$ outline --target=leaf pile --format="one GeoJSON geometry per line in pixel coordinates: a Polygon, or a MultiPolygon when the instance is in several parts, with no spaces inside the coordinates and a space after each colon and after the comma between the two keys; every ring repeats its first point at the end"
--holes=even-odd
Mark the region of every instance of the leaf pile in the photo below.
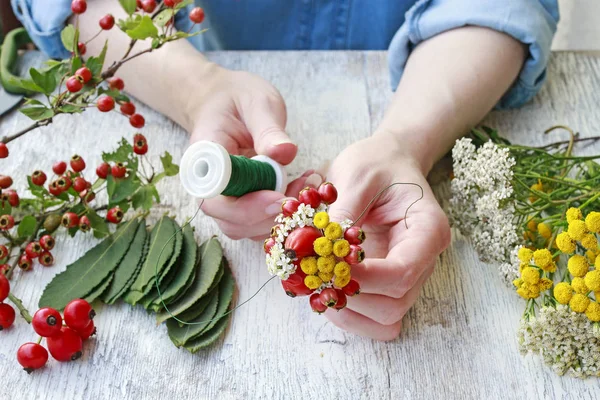
{"type": "Polygon", "coordinates": [[[228,314],[235,289],[235,281],[218,240],[214,236],[198,246],[195,240],[193,228],[186,224],[182,230],[173,218],[164,215],[149,232],[144,219],[134,219],[122,223],[115,233],[109,236],[70,265],[47,285],[39,301],[39,306],[63,309],[70,300],[77,298],[83,298],[90,302],[98,299],[107,304],[112,304],[121,299],[134,306],[140,303],[146,310],[155,312],[158,323],[166,322],[170,339],[178,347],[182,347],[193,353],[211,344],[221,336],[228,324],[228,314]],[[172,317],[191,323],[183,324],[172,317]]]}

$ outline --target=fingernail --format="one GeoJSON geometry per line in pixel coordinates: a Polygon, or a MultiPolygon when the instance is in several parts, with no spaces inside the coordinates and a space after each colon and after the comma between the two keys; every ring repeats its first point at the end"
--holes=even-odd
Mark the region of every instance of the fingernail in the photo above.
{"type": "Polygon", "coordinates": [[[320,174],[314,173],[312,174],[306,178],[305,185],[306,186],[318,187],[323,181],[323,179],[320,174]]]}
{"type": "Polygon", "coordinates": [[[281,137],[283,138],[276,139],[272,144],[272,146],[276,146],[284,144],[291,144],[295,146],[297,146],[297,144],[287,137],[281,137]]]}
{"type": "Polygon", "coordinates": [[[281,211],[281,207],[284,201],[292,199],[293,198],[284,198],[266,207],[265,212],[268,216],[273,216],[279,214],[281,211]]]}
{"type": "Polygon", "coordinates": [[[315,170],[311,170],[313,169],[309,170],[308,170],[302,174],[302,177],[307,177],[315,173],[315,170]]]}

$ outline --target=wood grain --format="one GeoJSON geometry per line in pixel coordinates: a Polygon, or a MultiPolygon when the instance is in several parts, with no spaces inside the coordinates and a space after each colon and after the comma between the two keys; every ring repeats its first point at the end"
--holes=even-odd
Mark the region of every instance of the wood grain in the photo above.
{"type": "MultiPolygon", "coordinates": [[[[599,380],[581,380],[556,376],[535,357],[520,357],[515,334],[524,303],[510,290],[503,286],[494,267],[482,264],[469,244],[455,232],[451,247],[444,253],[414,308],[405,316],[402,337],[390,343],[382,343],[347,334],[311,312],[305,301],[288,298],[276,283],[271,284],[251,302],[235,313],[230,327],[217,345],[194,356],[172,346],[164,325],[156,327],[153,317],[126,304],[98,307],[98,336],[86,344],[83,360],[63,365],[51,360],[45,369],[29,376],[18,369],[14,353],[20,344],[37,339],[30,326],[19,319],[13,328],[0,334],[1,399],[133,399],[156,398],[193,399],[341,399],[462,399],[469,398],[518,399],[600,399],[599,380]]],[[[256,72],[275,84],[288,102],[288,130],[300,145],[300,153],[288,171],[292,176],[334,157],[349,143],[370,134],[377,125],[391,96],[385,52],[228,52],[210,54],[211,59],[228,67],[256,72]]],[[[549,80],[535,100],[519,110],[493,112],[485,121],[518,143],[538,143],[558,139],[559,132],[544,137],[543,130],[554,124],[568,124],[586,137],[600,133],[600,57],[564,53],[554,55],[549,70],[549,80]]],[[[11,158],[2,161],[2,173],[14,175],[18,189],[25,188],[24,173],[40,168],[48,169],[53,161],[80,153],[93,168],[102,151],[110,150],[122,135],[130,137],[133,133],[125,117],[89,111],[80,116],[57,118],[52,126],[36,130],[10,146],[11,158]]],[[[268,278],[260,245],[249,241],[231,241],[219,234],[216,225],[204,216],[193,221],[198,240],[217,233],[238,281],[240,301],[246,299],[268,278]]],[[[76,240],[59,240],[55,253],[58,263],[53,268],[40,268],[18,277],[13,290],[33,312],[42,289],[62,268],[85,252],[96,241],[77,235],[76,240]]],[[[140,105],[147,122],[144,132],[150,142],[150,159],[157,164],[161,153],[168,149],[178,161],[187,144],[187,134],[170,120],[140,105]]],[[[154,219],[167,210],[182,220],[195,212],[197,203],[184,192],[176,178],[161,183],[162,206],[154,212],[154,219]]],[[[1,133],[13,132],[29,123],[25,116],[13,112],[0,120],[1,133]]],[[[445,184],[435,188],[443,202],[448,194],[445,184]]],[[[600,151],[600,147],[577,149],[587,152],[600,151]]]]}

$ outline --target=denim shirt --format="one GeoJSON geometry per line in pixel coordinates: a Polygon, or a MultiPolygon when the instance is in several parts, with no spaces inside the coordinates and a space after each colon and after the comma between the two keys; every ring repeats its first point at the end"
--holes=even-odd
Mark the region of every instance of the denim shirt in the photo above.
{"type": "MultiPolygon", "coordinates": [[[[205,8],[206,18],[201,27],[209,30],[189,40],[201,51],[222,50],[308,50],[312,49],[333,50],[388,50],[388,60],[392,90],[397,87],[412,49],[421,42],[445,31],[468,25],[486,27],[508,34],[529,47],[529,54],[516,81],[499,102],[497,108],[517,107],[531,99],[543,84],[552,40],[559,17],[557,0],[277,0],[196,0],[197,5],[205,8]]],[[[52,58],[64,58],[70,55],[61,43],[60,33],[71,13],[70,6],[71,0],[11,0],[15,14],[26,28],[35,44],[52,58]]],[[[189,7],[177,15],[176,28],[187,30],[191,23],[188,18],[189,7]]]]}

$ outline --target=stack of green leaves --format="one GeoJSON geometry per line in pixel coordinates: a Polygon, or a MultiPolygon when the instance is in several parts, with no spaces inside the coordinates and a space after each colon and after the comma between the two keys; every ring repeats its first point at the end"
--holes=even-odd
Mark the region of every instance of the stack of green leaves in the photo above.
{"type": "Polygon", "coordinates": [[[235,288],[235,281],[218,240],[214,236],[198,246],[195,240],[193,228],[186,224],[182,230],[173,218],[164,215],[149,232],[144,219],[136,218],[122,223],[117,230],[70,265],[47,285],[39,301],[39,307],[51,307],[62,310],[71,299],[83,298],[90,302],[100,300],[107,304],[112,304],[121,299],[134,306],[139,304],[150,312],[155,312],[158,324],[166,321],[169,336],[176,347],[183,347],[193,353],[211,344],[221,336],[229,323],[229,312],[235,288]]]}

